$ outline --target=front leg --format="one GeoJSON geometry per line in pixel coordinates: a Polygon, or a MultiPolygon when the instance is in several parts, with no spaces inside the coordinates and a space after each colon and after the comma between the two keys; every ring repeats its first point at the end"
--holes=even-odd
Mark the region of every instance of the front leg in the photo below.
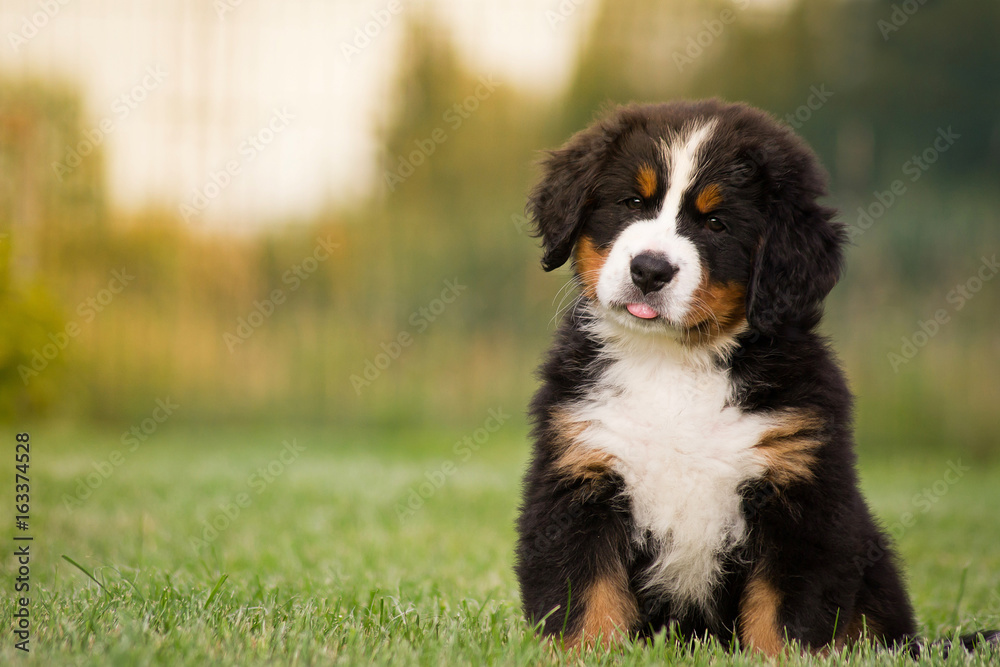
{"type": "MultiPolygon", "coordinates": [[[[871,563],[861,563],[860,557],[867,542],[880,535],[859,498],[853,506],[829,513],[809,511],[802,505],[789,507],[779,496],[759,514],[762,520],[755,524],[759,548],[740,599],[737,629],[741,645],[773,656],[783,652],[788,642],[794,640],[807,650],[822,651],[864,640],[874,640],[886,646],[905,646],[912,640],[916,629],[911,606],[892,554],[871,563]]],[[[820,501],[817,496],[809,505],[815,509],[820,501]]]]}
{"type": "MultiPolygon", "coordinates": [[[[783,653],[789,641],[795,640],[807,646],[819,647],[833,640],[842,610],[853,614],[853,593],[859,584],[848,568],[854,529],[839,522],[833,502],[844,502],[835,491],[825,489],[823,450],[828,445],[829,437],[825,424],[812,412],[788,410],[774,415],[772,429],[765,432],[755,448],[768,468],[761,480],[745,489],[744,513],[750,525],[752,564],[739,599],[736,629],[741,646],[773,656],[783,653]]],[[[850,514],[852,508],[846,506],[841,513],[850,514]]]]}
{"type": "Polygon", "coordinates": [[[740,600],[737,633],[742,646],[774,657],[784,650],[787,636],[786,629],[781,620],[783,596],[773,574],[769,572],[766,567],[759,565],[752,570],[740,600]]]}
{"type": "MultiPolygon", "coordinates": [[[[864,604],[864,590],[859,590],[860,582],[846,573],[837,574],[827,569],[821,571],[765,561],[757,563],[752,569],[740,600],[737,630],[741,646],[773,656],[783,653],[790,642],[795,641],[806,651],[823,652],[865,639],[875,639],[887,645],[902,645],[913,632],[890,637],[885,631],[877,607],[864,604]]],[[[904,607],[892,616],[912,614],[904,598],[904,607]]],[[[887,598],[894,592],[882,591],[887,598]]]]}
{"type": "Polygon", "coordinates": [[[547,636],[561,636],[566,646],[600,642],[609,643],[636,630],[639,622],[638,606],[628,572],[628,562],[631,557],[629,511],[618,498],[621,480],[611,471],[607,457],[574,455],[572,462],[565,458],[534,465],[526,481],[525,500],[518,523],[517,571],[525,613],[530,624],[542,623],[542,633],[547,636]]]}
{"type": "Polygon", "coordinates": [[[741,644],[773,656],[783,651],[788,641],[795,640],[808,650],[824,650],[871,638],[886,645],[905,645],[916,633],[913,612],[891,548],[887,547],[885,557],[869,561],[872,544],[883,545],[887,542],[876,526],[857,487],[849,436],[805,413],[786,412],[778,426],[763,437],[757,446],[768,466],[765,482],[771,491],[755,498],[746,514],[751,526],[753,564],[740,600],[737,630],[741,644]]]}

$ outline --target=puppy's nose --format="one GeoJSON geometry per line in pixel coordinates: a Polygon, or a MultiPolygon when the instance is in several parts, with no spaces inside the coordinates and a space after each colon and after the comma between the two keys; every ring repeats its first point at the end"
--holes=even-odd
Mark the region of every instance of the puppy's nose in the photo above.
{"type": "Polygon", "coordinates": [[[659,290],[669,282],[677,272],[676,267],[663,257],[650,253],[641,253],[633,258],[630,265],[632,281],[641,290],[644,295],[659,290]]]}

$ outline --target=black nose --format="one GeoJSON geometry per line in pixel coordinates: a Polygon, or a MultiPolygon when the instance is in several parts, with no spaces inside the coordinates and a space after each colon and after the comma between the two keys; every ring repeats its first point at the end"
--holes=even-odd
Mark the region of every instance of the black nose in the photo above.
{"type": "Polygon", "coordinates": [[[632,259],[630,266],[632,279],[635,285],[645,294],[659,290],[667,284],[677,272],[676,267],[663,257],[649,253],[641,253],[632,259]]]}

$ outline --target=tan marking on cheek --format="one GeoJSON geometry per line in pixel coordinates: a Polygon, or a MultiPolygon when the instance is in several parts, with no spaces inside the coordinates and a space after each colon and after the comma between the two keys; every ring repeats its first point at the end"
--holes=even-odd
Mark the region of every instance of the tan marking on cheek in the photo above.
{"type": "Polygon", "coordinates": [[[696,207],[700,213],[704,214],[708,213],[721,203],[722,199],[720,186],[713,183],[703,188],[697,197],[695,203],[696,207]]]}
{"type": "Polygon", "coordinates": [[[693,294],[690,310],[683,323],[699,342],[709,342],[723,335],[731,333],[746,320],[746,289],[744,285],[735,282],[717,283],[710,280],[707,271],[703,271],[701,282],[693,294]]]}
{"type": "Polygon", "coordinates": [[[599,577],[583,592],[582,599],[584,609],[579,629],[567,639],[567,645],[573,647],[581,645],[592,646],[598,643],[607,646],[634,629],[640,618],[636,599],[629,589],[628,582],[624,567],[620,563],[616,563],[611,572],[599,577]]]}
{"type": "Polygon", "coordinates": [[[593,300],[597,298],[596,290],[600,272],[607,258],[608,250],[599,250],[589,236],[582,236],[577,244],[575,252],[575,267],[582,284],[583,291],[586,297],[593,300]]]}
{"type": "Polygon", "coordinates": [[[815,477],[813,469],[816,459],[816,451],[823,445],[817,433],[824,423],[810,411],[789,410],[780,415],[774,425],[761,438],[755,446],[756,450],[762,454],[768,468],[767,477],[773,484],[780,487],[787,486],[794,482],[811,480],[815,477]]]}
{"type": "Polygon", "coordinates": [[[652,197],[656,193],[658,179],[654,167],[648,164],[643,164],[639,169],[636,176],[636,180],[642,197],[647,199],[652,197]]]}
{"type": "Polygon", "coordinates": [[[774,585],[759,572],[754,571],[749,580],[740,603],[738,622],[739,638],[742,645],[770,656],[777,656],[785,649],[784,634],[778,620],[778,614],[781,604],[780,595],[774,585]]]}

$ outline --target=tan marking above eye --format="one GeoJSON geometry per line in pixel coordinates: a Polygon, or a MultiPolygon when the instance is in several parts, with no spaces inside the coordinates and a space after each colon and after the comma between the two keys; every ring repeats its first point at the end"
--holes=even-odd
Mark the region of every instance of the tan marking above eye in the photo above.
{"type": "Polygon", "coordinates": [[[703,214],[707,214],[720,204],[722,200],[720,185],[712,183],[708,185],[700,191],[695,201],[695,205],[698,211],[703,214]]]}
{"type": "Polygon", "coordinates": [[[643,164],[639,169],[636,177],[637,183],[639,187],[639,191],[643,198],[650,198],[655,194],[657,187],[657,177],[655,169],[650,164],[643,164]]]}

